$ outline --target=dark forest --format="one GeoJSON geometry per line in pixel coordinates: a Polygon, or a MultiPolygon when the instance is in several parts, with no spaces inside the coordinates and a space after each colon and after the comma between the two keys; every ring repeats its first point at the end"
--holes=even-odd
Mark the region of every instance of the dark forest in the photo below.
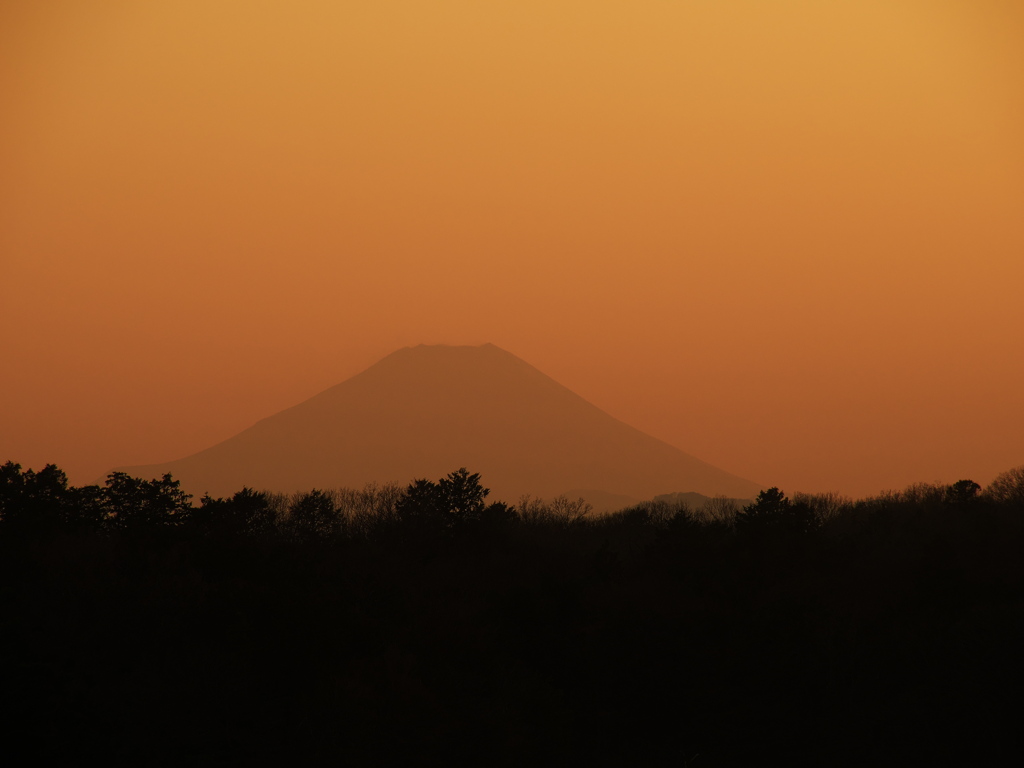
{"type": "Polygon", "coordinates": [[[102,486],[74,487],[55,465],[35,472],[10,462],[0,468],[0,706],[6,753],[30,755],[32,764],[233,765],[599,765],[617,766],[976,765],[1001,763],[1019,751],[1024,630],[1024,467],[1006,472],[985,489],[966,479],[951,485],[921,485],[861,500],[767,490],[744,507],[716,498],[700,508],[655,501],[597,517],[583,500],[489,500],[485,479],[462,469],[436,481],[280,495],[242,489],[229,498],[189,498],[170,475],[148,481],[113,472],[102,486]]]}

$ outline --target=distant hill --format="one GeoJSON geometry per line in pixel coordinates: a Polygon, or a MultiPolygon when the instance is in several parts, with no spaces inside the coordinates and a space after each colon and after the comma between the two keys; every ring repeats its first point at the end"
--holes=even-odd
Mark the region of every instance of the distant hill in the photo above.
{"type": "Polygon", "coordinates": [[[229,495],[244,486],[284,492],[392,481],[404,484],[418,477],[435,479],[463,466],[480,473],[493,498],[514,503],[523,493],[547,498],[580,488],[591,489],[591,495],[643,499],[678,491],[743,498],[754,497],[761,487],[701,461],[610,416],[517,357],[493,345],[478,346],[417,346],[398,350],[361,373],[297,405],[262,420],[228,440],[186,458],[161,464],[118,468],[146,479],[170,472],[193,494],[229,495]]]}

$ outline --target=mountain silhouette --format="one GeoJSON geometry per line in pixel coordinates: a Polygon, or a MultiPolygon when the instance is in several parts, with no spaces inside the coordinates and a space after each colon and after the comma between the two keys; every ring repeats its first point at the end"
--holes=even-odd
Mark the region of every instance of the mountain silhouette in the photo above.
{"type": "Polygon", "coordinates": [[[463,466],[480,473],[493,498],[514,503],[523,493],[547,498],[576,489],[590,489],[594,494],[645,499],[658,494],[685,491],[742,498],[754,497],[761,487],[691,456],[612,417],[514,355],[491,344],[479,346],[419,346],[400,349],[359,374],[295,406],[264,419],[224,442],[185,458],[161,464],[124,467],[119,470],[148,479],[169,472],[192,494],[230,495],[243,487],[285,492],[393,481],[405,484],[419,477],[435,479],[463,466]]]}

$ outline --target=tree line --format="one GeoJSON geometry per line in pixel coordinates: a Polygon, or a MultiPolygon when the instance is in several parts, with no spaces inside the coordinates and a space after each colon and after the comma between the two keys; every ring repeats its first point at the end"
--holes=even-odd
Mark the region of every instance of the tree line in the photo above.
{"type": "Polygon", "coordinates": [[[766,491],[746,505],[716,498],[701,506],[652,501],[598,517],[582,499],[492,501],[481,477],[462,468],[438,480],[277,495],[244,488],[229,497],[191,499],[170,476],[145,480],[114,472],[103,485],[76,487],[53,465],[34,472],[9,462],[0,468],[0,710],[6,752],[58,763],[89,758],[134,765],[348,764],[355,765],[890,765],[1001,764],[1018,745],[1019,708],[1012,697],[1024,681],[1024,467],[1005,472],[985,488],[971,482],[920,485],[863,499],[766,491]]]}
{"type": "Polygon", "coordinates": [[[662,528],[673,523],[722,528],[738,535],[804,534],[829,533],[836,535],[885,510],[1004,510],[1014,515],[1024,503],[1024,465],[1002,473],[985,489],[969,479],[950,484],[918,484],[857,501],[834,493],[796,494],[791,500],[777,487],[768,488],[746,505],[718,496],[697,507],[681,501],[647,501],[607,515],[592,516],[592,506],[583,499],[522,497],[516,505],[486,500],[490,493],[482,484],[480,475],[461,468],[436,481],[417,479],[404,488],[396,484],[368,484],[361,489],[317,489],[291,494],[259,491],[246,487],[227,498],[201,497],[197,506],[170,473],[147,481],[121,472],[110,473],[103,485],[71,486],[65,473],[52,463],[37,472],[10,461],[0,467],[0,535],[12,536],[66,533],[156,534],[161,531],[186,530],[201,535],[252,537],[278,536],[295,540],[367,537],[398,526],[436,532],[466,527],[528,525],[613,527],[626,522],[662,528]]]}

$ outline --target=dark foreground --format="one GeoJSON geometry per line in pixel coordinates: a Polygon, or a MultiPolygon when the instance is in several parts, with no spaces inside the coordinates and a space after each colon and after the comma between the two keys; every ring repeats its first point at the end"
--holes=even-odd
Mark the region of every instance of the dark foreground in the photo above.
{"type": "Polygon", "coordinates": [[[592,521],[571,504],[485,505],[475,476],[455,473],[442,483],[280,499],[246,493],[191,509],[169,479],[147,483],[112,477],[106,489],[69,489],[56,472],[22,473],[8,463],[0,490],[0,714],[6,755],[26,754],[25,764],[225,765],[724,766],[995,765],[1019,758],[1024,672],[1024,499],[967,485],[923,487],[855,503],[822,496],[790,500],[771,492],[737,515],[724,507],[697,512],[650,505],[592,521]]]}

